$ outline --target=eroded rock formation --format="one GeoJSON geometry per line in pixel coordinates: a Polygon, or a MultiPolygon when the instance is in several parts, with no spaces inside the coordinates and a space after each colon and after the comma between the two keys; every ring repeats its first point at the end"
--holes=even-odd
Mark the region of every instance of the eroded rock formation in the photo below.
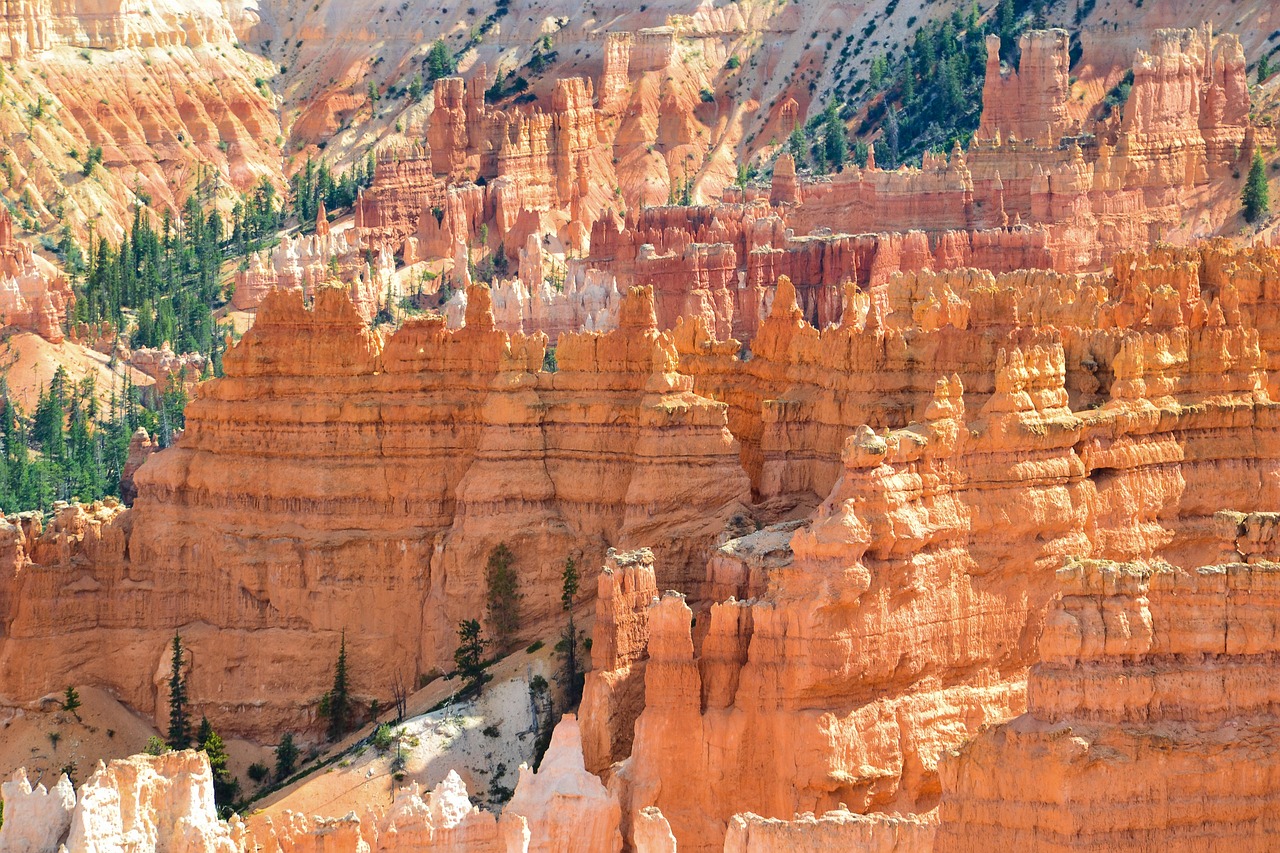
{"type": "MultiPolygon", "coordinates": [[[[393,258],[384,246],[374,253],[355,230],[349,229],[333,233],[325,228],[308,237],[292,237],[286,234],[275,247],[252,255],[245,270],[237,270],[231,303],[238,310],[256,309],[271,290],[298,291],[307,299],[312,299],[319,288],[334,283],[344,284],[357,311],[366,321],[372,320],[379,310],[396,304],[404,295],[394,276],[395,267],[393,258]]],[[[322,205],[319,217],[325,216],[322,205]]]]}
{"type": "Polygon", "coordinates": [[[723,405],[694,395],[669,334],[657,331],[651,291],[632,289],[613,332],[561,335],[556,372],[542,372],[545,337],[513,335],[495,329],[486,288],[472,289],[466,328],[450,333],[440,317],[408,323],[385,342],[368,328],[342,290],[320,289],[309,311],[299,293],[269,292],[252,330],[224,358],[226,377],[206,382],[187,410],[186,430],[173,448],[151,457],[132,477],[137,494],[132,511],[117,521],[92,513],[66,522],[86,538],[54,551],[39,530],[18,544],[15,569],[3,580],[5,689],[19,696],[39,696],[72,682],[110,685],[129,705],[150,713],[163,705],[166,643],[178,626],[201,664],[191,674],[192,701],[225,731],[263,734],[308,724],[311,693],[320,694],[343,630],[358,691],[378,697],[399,671],[408,680],[451,661],[457,621],[484,611],[483,567],[491,549],[503,542],[517,555],[524,625],[533,630],[559,612],[560,570],[567,555],[600,562],[607,547],[654,543],[665,584],[684,585],[697,575],[724,524],[750,497],[723,405]],[[78,624],[84,642],[49,642],[78,624]],[[111,656],[97,651],[106,637],[115,637],[111,656]]]}
{"type": "MultiPolygon", "coordinates": [[[[573,292],[609,276],[620,290],[639,284],[655,287],[660,328],[673,328],[679,317],[699,317],[718,337],[752,341],[768,311],[776,279],[786,274],[798,290],[805,318],[820,328],[843,321],[845,286],[882,287],[893,273],[978,267],[997,274],[1032,268],[1072,273],[1101,270],[1117,253],[1146,247],[1156,240],[1188,241],[1221,228],[1235,211],[1233,174],[1270,130],[1251,124],[1241,42],[1203,30],[1159,30],[1134,59],[1134,83],[1121,120],[1088,124],[1073,116],[1068,34],[1063,30],[1032,31],[1021,36],[1019,68],[1001,67],[998,37],[989,36],[983,116],[970,148],[925,155],[920,168],[847,167],[831,177],[801,180],[788,153],[778,157],[769,194],[737,188],[719,204],[674,206],[645,206],[626,191],[627,122],[614,122],[638,41],[619,37],[607,43],[598,109],[591,106],[591,87],[576,80],[558,82],[550,113],[518,118],[485,106],[477,78],[439,81],[427,148],[405,154],[386,154],[357,218],[363,234],[394,246],[407,260],[451,256],[459,239],[471,246],[488,222],[494,225],[492,250],[521,265],[505,327],[558,333],[567,322],[602,329],[600,314],[570,297],[563,306],[544,307],[545,265],[524,262],[526,247],[554,240],[573,292]],[[501,143],[478,132],[477,128],[505,128],[501,143]],[[616,198],[594,194],[596,186],[618,186],[616,198]],[[1185,211],[1193,200],[1201,208],[1192,226],[1185,211]],[[599,155],[613,148],[614,166],[599,155]]],[[[643,85],[633,95],[633,110],[643,114],[643,85]]],[[[667,165],[669,186],[679,187],[681,178],[667,165]]],[[[787,99],[781,114],[794,114],[797,102],[787,99]]]]}
{"type": "Polygon", "coordinates": [[[0,207],[0,325],[36,333],[53,343],[62,342],[70,308],[74,307],[75,297],[70,282],[66,277],[58,274],[46,263],[43,268],[38,264],[30,247],[14,240],[12,216],[7,209],[0,207]]]}
{"type": "MultiPolygon", "coordinates": [[[[895,328],[924,336],[949,327],[955,335],[940,351],[952,357],[989,335],[980,314],[1000,304],[1012,327],[983,390],[971,392],[958,375],[941,376],[904,419],[914,423],[879,433],[863,426],[845,440],[838,473],[824,478],[831,490],[811,521],[790,534],[789,553],[763,541],[730,549],[710,562],[705,588],[750,597],[698,601],[670,592],[648,608],[644,709],[635,725],[630,758],[612,768],[632,817],[647,806],[658,806],[683,850],[720,850],[733,814],[750,811],[777,819],[847,805],[856,811],[928,811],[942,795],[938,758],[980,729],[1026,707],[1027,670],[1041,658],[1040,631],[1056,588],[1054,573],[1069,558],[1203,565],[1220,554],[1215,509],[1247,500],[1249,509],[1273,506],[1276,459],[1266,448],[1275,442],[1277,408],[1267,393],[1259,331],[1246,317],[1256,303],[1216,270],[1249,266],[1260,293],[1266,251],[1239,252],[1222,245],[1122,257],[1113,276],[1060,277],[1046,290],[1030,276],[1004,282],[1019,297],[1001,297],[996,278],[966,274],[901,276],[873,297],[863,327],[872,354],[889,352],[895,328]],[[1225,428],[1249,436],[1242,444],[1215,439],[1225,428]]],[[[773,316],[758,338],[761,363],[774,340],[811,341],[797,364],[818,365],[817,352],[849,351],[775,302],[773,316]]],[[[819,404],[850,413],[849,405],[815,391],[779,411],[793,439],[819,404]]],[[[783,470],[805,470],[812,454],[791,452],[779,456],[783,470]]],[[[859,357],[849,375],[882,377],[871,356],[859,357]]],[[[595,721],[597,742],[613,743],[606,716],[595,721]]],[[[601,676],[626,672],[626,664],[602,662],[601,676]]],[[[718,348],[708,341],[698,357],[713,358],[718,348]]],[[[755,401],[772,395],[754,379],[755,401]]]]}
{"type": "Polygon", "coordinates": [[[944,759],[938,851],[987,850],[1009,843],[1030,850],[1199,850],[1213,848],[1265,851],[1276,828],[1275,800],[1280,790],[1274,738],[1275,714],[1271,694],[1277,568],[1273,540],[1276,515],[1223,512],[1216,518],[1226,562],[1186,571],[1162,563],[1075,562],[1058,572],[1059,592],[1050,607],[1040,645],[1042,659],[1029,673],[1027,713],[982,734],[944,759]]]}

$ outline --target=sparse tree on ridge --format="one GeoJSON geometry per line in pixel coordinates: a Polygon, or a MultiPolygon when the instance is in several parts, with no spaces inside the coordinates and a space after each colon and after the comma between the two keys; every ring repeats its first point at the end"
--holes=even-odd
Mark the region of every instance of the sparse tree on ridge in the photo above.
{"type": "Polygon", "coordinates": [[[1251,223],[1255,222],[1270,209],[1269,190],[1264,162],[1259,151],[1255,151],[1242,195],[1243,214],[1246,220],[1251,223]]]}

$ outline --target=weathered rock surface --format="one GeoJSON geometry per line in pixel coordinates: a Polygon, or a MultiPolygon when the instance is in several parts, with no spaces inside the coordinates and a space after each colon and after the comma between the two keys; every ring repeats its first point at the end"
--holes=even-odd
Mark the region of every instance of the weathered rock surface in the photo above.
{"type": "MultiPolygon", "coordinates": [[[[1023,344],[996,353],[987,390],[970,394],[959,377],[939,378],[907,426],[878,433],[864,426],[845,440],[838,474],[816,515],[790,537],[790,556],[776,546],[730,548],[709,563],[707,587],[753,598],[693,603],[670,592],[649,609],[644,709],[636,724],[630,758],[614,770],[631,815],[649,805],[660,807],[682,849],[719,850],[732,814],[749,811],[776,818],[848,804],[856,811],[928,811],[939,799],[938,757],[989,724],[1025,707],[1027,669],[1042,657],[1037,638],[1055,588],[1053,572],[1071,557],[1201,564],[1220,554],[1214,512],[1223,504],[1265,509],[1274,503],[1276,406],[1267,394],[1258,332],[1245,318],[1250,301],[1211,271],[1249,256],[1217,244],[1176,262],[1177,250],[1122,258],[1113,277],[1057,278],[1051,290],[1010,281],[1012,300],[987,283],[956,296],[968,274],[904,276],[880,295],[893,311],[869,310],[864,328],[881,354],[899,322],[914,335],[949,326],[955,335],[940,352],[952,358],[987,336],[981,314],[998,304],[1015,325],[1001,338],[1023,344]],[[1099,402],[1075,408],[1072,397],[1099,402]]],[[[817,365],[831,341],[776,304],[754,361],[765,363],[774,334],[811,342],[796,364],[817,365]]],[[[794,403],[784,423],[793,439],[812,415],[794,403]]],[[[883,377],[865,356],[848,375],[883,377]]],[[[782,454],[786,466],[806,466],[807,454],[782,454]]],[[[810,406],[830,399],[814,390],[810,406]]]]}
{"type": "Polygon", "coordinates": [[[556,373],[541,372],[545,341],[495,330],[484,287],[474,289],[466,328],[450,333],[440,318],[411,322],[382,343],[340,290],[321,289],[310,311],[297,293],[271,292],[249,334],[225,356],[225,377],[205,383],[189,407],[182,439],[136,471],[134,509],[118,520],[75,522],[94,542],[59,550],[18,542],[15,570],[3,578],[5,691],[16,697],[40,696],[74,682],[110,686],[126,703],[148,714],[164,707],[168,639],[179,629],[201,665],[192,670],[190,690],[195,706],[228,733],[266,734],[309,725],[311,700],[323,691],[344,629],[357,692],[384,700],[394,672],[413,682],[422,671],[451,666],[457,621],[484,612],[483,566],[491,549],[504,542],[515,554],[521,581],[523,623],[531,634],[559,614],[560,569],[569,553],[598,566],[607,547],[654,543],[665,584],[683,584],[696,576],[725,523],[749,497],[723,406],[693,394],[668,334],[656,331],[651,293],[637,288],[627,296],[614,332],[561,335],[556,373]]]}
{"type": "Polygon", "coordinates": [[[57,343],[63,340],[69,312],[75,303],[75,297],[69,280],[56,272],[46,264],[38,264],[30,247],[14,240],[12,216],[6,208],[0,208],[0,325],[35,332],[50,342],[57,343]]]}
{"type": "MultiPolygon", "coordinates": [[[[627,122],[617,128],[612,120],[633,41],[614,38],[606,47],[604,94],[594,114],[579,81],[559,81],[549,122],[536,112],[510,136],[529,136],[539,158],[513,153],[487,164],[482,152],[505,146],[474,134],[476,128],[509,126],[513,117],[485,106],[475,79],[439,81],[428,148],[385,158],[357,219],[363,231],[404,251],[406,259],[448,256],[457,239],[472,245],[481,227],[491,222],[509,260],[548,240],[578,288],[610,277],[621,291],[632,285],[654,286],[660,328],[673,328],[680,317],[697,318],[720,339],[753,340],[769,310],[777,278],[786,275],[794,283],[805,318],[819,328],[843,322],[848,284],[867,290],[886,284],[892,273],[977,267],[997,274],[1031,268],[1067,272],[1096,271],[1123,251],[1145,248],[1156,240],[1191,241],[1230,224],[1238,192],[1231,177],[1270,129],[1252,124],[1240,41],[1209,29],[1155,31],[1149,51],[1135,52],[1133,89],[1121,121],[1085,126],[1073,113],[1068,34],[1063,30],[1032,31],[1021,37],[1019,69],[1001,67],[998,38],[990,37],[982,123],[969,149],[925,155],[920,168],[880,169],[873,162],[820,179],[799,180],[789,154],[778,157],[769,195],[737,189],[715,205],[638,204],[626,190],[627,156],[607,162],[597,152],[628,149],[627,122]],[[599,197],[586,191],[600,182],[619,184],[619,198],[599,197]],[[1185,212],[1189,205],[1199,206],[1193,228],[1185,212]]],[[[508,328],[557,334],[567,321],[602,329],[600,314],[569,298],[566,306],[527,310],[522,305],[556,300],[537,295],[545,287],[544,266],[522,261],[508,328]]]]}
{"type": "MultiPolygon", "coordinates": [[[[1030,670],[1027,713],[978,736],[942,761],[943,794],[936,850],[989,850],[1009,843],[1028,850],[1266,850],[1276,830],[1277,773],[1274,702],[1271,695],[1277,564],[1255,558],[1187,571],[1160,564],[1077,561],[1058,572],[1059,591],[1050,608],[1040,646],[1043,660],[1030,670]]],[[[1218,519],[1226,556],[1241,559],[1237,539],[1252,553],[1260,531],[1275,528],[1275,514],[1223,513],[1218,519]]],[[[1263,552],[1275,556],[1269,542],[1263,552]]]]}
{"type": "Polygon", "coordinates": [[[137,853],[241,853],[236,829],[218,820],[214,804],[212,776],[206,755],[190,750],[156,756],[138,755],[101,764],[76,795],[64,774],[50,793],[40,784],[33,793],[22,771],[3,786],[5,821],[0,830],[0,846],[15,853],[97,853],[101,851],[133,851],[137,853]]]}
{"type": "Polygon", "coordinates": [[[15,853],[92,853],[127,850],[136,853],[323,853],[329,851],[380,853],[574,853],[619,852],[622,847],[619,803],[582,764],[581,741],[575,718],[567,714],[555,729],[538,773],[522,765],[518,785],[500,820],[472,805],[460,776],[452,772],[425,797],[414,784],[396,790],[392,804],[338,817],[308,816],[287,812],[275,818],[252,815],[247,824],[234,816],[229,823],[219,820],[214,806],[212,780],[208,759],[201,751],[170,752],[159,756],[138,755],[101,765],[76,796],[64,775],[50,793],[41,784],[33,792],[22,770],[3,786],[5,821],[0,833],[3,849],[15,853]]]}
{"type": "Polygon", "coordinates": [[[0,796],[3,800],[7,816],[0,828],[0,848],[13,853],[43,853],[57,850],[59,843],[65,839],[71,824],[72,813],[76,800],[73,786],[66,775],[61,775],[50,791],[41,783],[32,788],[25,770],[19,769],[11,780],[0,785],[0,796]]]}

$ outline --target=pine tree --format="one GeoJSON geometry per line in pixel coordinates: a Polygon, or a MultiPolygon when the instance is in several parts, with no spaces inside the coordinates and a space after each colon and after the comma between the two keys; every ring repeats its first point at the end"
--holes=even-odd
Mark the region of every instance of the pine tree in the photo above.
{"type": "Polygon", "coordinates": [[[847,154],[847,142],[846,127],[837,112],[834,101],[828,104],[825,114],[824,130],[825,158],[830,170],[837,172],[841,171],[845,162],[847,154]]]}
{"type": "Polygon", "coordinates": [[[428,54],[426,62],[429,82],[451,75],[454,71],[454,60],[443,38],[438,38],[433,44],[428,54]]]}
{"type": "Polygon", "coordinates": [[[583,685],[583,676],[578,656],[580,640],[576,626],[573,609],[574,601],[579,589],[579,573],[574,559],[571,555],[566,560],[562,573],[562,610],[568,614],[567,625],[557,648],[564,655],[565,669],[564,679],[567,703],[571,707],[577,704],[581,697],[583,685]]]}
{"type": "Polygon", "coordinates": [[[233,803],[239,792],[239,784],[228,768],[228,757],[223,739],[214,731],[207,717],[202,717],[197,736],[198,747],[205,752],[210,765],[213,782],[215,803],[219,808],[228,807],[233,803]]]}
{"type": "Polygon", "coordinates": [[[1256,79],[1258,84],[1262,84],[1271,75],[1271,69],[1268,55],[1264,53],[1257,64],[1256,79]]]}
{"type": "Polygon", "coordinates": [[[801,129],[798,126],[790,135],[788,139],[788,150],[793,157],[797,170],[804,164],[805,137],[801,129]]]}
{"type": "Polygon", "coordinates": [[[339,740],[348,730],[352,708],[349,690],[345,644],[345,631],[342,631],[339,655],[335,665],[333,687],[327,695],[326,708],[329,720],[328,729],[328,738],[331,742],[339,740]]]}
{"type": "Polygon", "coordinates": [[[1244,216],[1248,222],[1253,223],[1270,209],[1269,192],[1264,162],[1259,151],[1255,151],[1250,169],[1242,195],[1242,201],[1244,216]]]}
{"type": "Polygon", "coordinates": [[[500,650],[505,650],[519,628],[519,605],[522,595],[519,589],[519,577],[513,566],[514,556],[506,544],[499,544],[490,554],[486,567],[487,601],[487,617],[500,650]]]}
{"type": "Polygon", "coordinates": [[[188,701],[186,676],[183,672],[184,651],[180,635],[175,633],[172,643],[171,675],[169,680],[170,698],[170,718],[167,743],[171,749],[184,749],[189,747],[192,735],[188,713],[188,701]]]}
{"type": "Polygon", "coordinates": [[[282,781],[290,776],[294,771],[299,755],[299,751],[294,742],[292,733],[286,733],[281,740],[275,751],[276,762],[275,773],[277,781],[282,781]]]}
{"type": "Polygon", "coordinates": [[[897,168],[899,153],[899,124],[897,110],[890,104],[884,135],[889,157],[885,167],[890,169],[897,168]]]}
{"type": "Polygon", "coordinates": [[[64,700],[62,706],[62,710],[73,714],[79,720],[78,710],[81,706],[81,702],[78,693],[74,687],[69,685],[64,692],[64,700]]]}
{"type": "Polygon", "coordinates": [[[482,637],[480,624],[477,619],[460,621],[458,628],[459,645],[455,651],[454,658],[457,669],[455,674],[463,678],[465,682],[463,693],[474,691],[478,694],[487,676],[484,670],[484,652],[488,642],[482,637]]]}

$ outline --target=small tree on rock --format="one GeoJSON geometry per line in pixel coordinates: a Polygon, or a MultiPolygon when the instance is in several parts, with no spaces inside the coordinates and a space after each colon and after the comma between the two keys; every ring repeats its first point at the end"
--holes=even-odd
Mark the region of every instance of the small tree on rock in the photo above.
{"type": "Polygon", "coordinates": [[[352,715],[352,707],[349,687],[345,646],[345,631],[342,632],[339,655],[335,665],[333,686],[321,701],[321,711],[329,720],[327,735],[330,741],[337,741],[346,734],[349,729],[352,715]]]}
{"type": "Polygon", "coordinates": [[[185,749],[190,746],[192,733],[189,717],[186,675],[183,671],[184,651],[180,635],[176,633],[172,641],[171,674],[169,681],[170,699],[169,697],[170,713],[167,744],[173,749],[185,749]]]}
{"type": "Polygon", "coordinates": [[[519,590],[519,578],[513,565],[514,556],[506,544],[499,544],[490,554],[486,567],[487,601],[487,616],[500,650],[505,650],[519,627],[519,605],[522,595],[519,590]]]}
{"type": "Polygon", "coordinates": [[[205,752],[210,765],[213,782],[215,804],[220,808],[230,807],[239,794],[239,783],[228,769],[228,757],[223,739],[214,731],[207,717],[203,717],[197,734],[197,741],[200,749],[205,752]]]}
{"type": "Polygon", "coordinates": [[[466,681],[462,692],[467,693],[473,691],[478,695],[484,682],[489,679],[485,670],[484,651],[488,643],[482,636],[481,627],[478,620],[471,619],[460,622],[458,628],[459,645],[455,651],[454,658],[457,669],[455,674],[466,681]]]}
{"type": "Polygon", "coordinates": [[[282,781],[290,776],[294,772],[299,755],[299,751],[294,742],[292,733],[286,733],[276,748],[275,753],[276,762],[275,773],[277,781],[282,781]]]}
{"type": "Polygon", "coordinates": [[[1248,222],[1253,223],[1269,210],[1269,191],[1264,162],[1259,151],[1255,151],[1242,195],[1242,201],[1244,217],[1248,222]]]}
{"type": "Polygon", "coordinates": [[[428,54],[426,62],[429,82],[454,74],[454,58],[443,38],[438,38],[433,44],[428,54]]]}
{"type": "Polygon", "coordinates": [[[73,686],[67,686],[64,692],[64,698],[62,706],[63,711],[71,713],[79,720],[78,710],[81,706],[81,702],[77,691],[73,686]]]}
{"type": "Polygon", "coordinates": [[[564,680],[567,706],[572,707],[581,699],[584,679],[578,653],[581,641],[576,625],[573,610],[574,601],[579,589],[579,575],[575,560],[570,556],[566,560],[562,575],[562,608],[568,615],[568,622],[556,649],[563,654],[565,667],[564,680]]]}

